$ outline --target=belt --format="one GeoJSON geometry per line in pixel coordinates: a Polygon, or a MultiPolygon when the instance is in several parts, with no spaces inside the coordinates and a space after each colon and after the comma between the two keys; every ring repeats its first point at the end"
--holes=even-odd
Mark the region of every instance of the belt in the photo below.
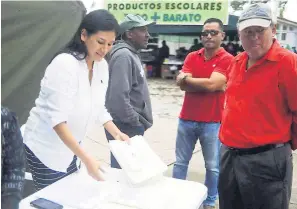
{"type": "Polygon", "coordinates": [[[226,147],[232,152],[233,152],[238,155],[247,155],[256,154],[268,151],[269,150],[282,147],[286,145],[286,143],[283,143],[279,144],[270,144],[258,147],[250,148],[240,148],[226,147]]]}

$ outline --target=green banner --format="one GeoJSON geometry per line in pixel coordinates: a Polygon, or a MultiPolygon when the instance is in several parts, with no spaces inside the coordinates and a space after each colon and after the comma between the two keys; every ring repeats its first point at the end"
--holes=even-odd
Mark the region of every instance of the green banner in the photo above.
{"type": "Polygon", "coordinates": [[[137,14],[141,15],[144,19],[150,21],[154,21],[158,24],[165,25],[202,25],[206,19],[215,17],[221,19],[226,26],[228,23],[228,0],[181,0],[177,1],[171,0],[104,0],[104,5],[105,9],[109,10],[117,19],[120,23],[126,14],[137,14]]]}

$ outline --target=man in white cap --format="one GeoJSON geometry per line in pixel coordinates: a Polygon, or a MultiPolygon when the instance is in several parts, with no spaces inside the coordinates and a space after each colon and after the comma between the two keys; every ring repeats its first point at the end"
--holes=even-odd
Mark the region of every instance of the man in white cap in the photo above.
{"type": "Polygon", "coordinates": [[[267,4],[252,4],[243,12],[238,21],[238,34],[245,52],[238,55],[230,66],[230,72],[227,85],[225,107],[222,118],[222,123],[220,131],[220,139],[222,143],[219,182],[219,189],[220,209],[288,209],[290,200],[292,184],[292,149],[297,149],[297,57],[294,53],[282,48],[274,37],[276,33],[276,22],[272,15],[271,9],[267,4]]]}
{"type": "MultiPolygon", "coordinates": [[[[121,131],[131,137],[138,135],[143,135],[145,131],[152,126],[153,122],[151,103],[146,77],[139,54],[139,50],[147,48],[150,35],[149,35],[147,26],[155,23],[146,21],[139,15],[128,14],[120,24],[120,34],[122,39],[115,44],[110,52],[108,61],[110,74],[108,89],[106,95],[106,107],[110,113],[113,119],[113,121],[121,131]]],[[[111,167],[116,168],[120,168],[118,163],[111,153],[111,167]]],[[[108,140],[112,140],[114,139],[106,130],[106,135],[108,140]]]]}

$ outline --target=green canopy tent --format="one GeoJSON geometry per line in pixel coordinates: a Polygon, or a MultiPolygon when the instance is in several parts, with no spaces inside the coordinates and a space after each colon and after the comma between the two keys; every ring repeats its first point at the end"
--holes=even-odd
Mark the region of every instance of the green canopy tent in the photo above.
{"type": "Polygon", "coordinates": [[[86,10],[82,2],[76,1],[18,1],[1,1],[1,22],[2,32],[1,37],[2,41],[1,52],[2,63],[1,68],[1,104],[8,107],[13,111],[15,111],[21,124],[25,123],[31,109],[34,105],[34,101],[38,95],[40,87],[40,82],[44,74],[46,68],[55,53],[60,49],[67,44],[74,34],[86,12],[86,10]]]}
{"type": "MultiPolygon", "coordinates": [[[[1,36],[2,40],[1,53],[2,62],[1,69],[1,104],[8,107],[17,114],[20,124],[24,124],[29,114],[30,109],[34,106],[34,102],[38,95],[40,87],[40,82],[44,74],[46,68],[56,52],[58,51],[68,43],[74,34],[86,13],[86,10],[82,2],[76,1],[53,2],[45,1],[20,1],[16,2],[12,1],[1,1],[1,22],[2,32],[1,36]]],[[[25,184],[23,195],[25,197],[35,192],[32,181],[26,181],[25,184]]]]}

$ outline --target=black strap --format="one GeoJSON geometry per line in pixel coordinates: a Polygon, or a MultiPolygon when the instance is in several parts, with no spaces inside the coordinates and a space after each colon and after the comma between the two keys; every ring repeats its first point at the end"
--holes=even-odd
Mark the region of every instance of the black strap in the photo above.
{"type": "Polygon", "coordinates": [[[247,155],[256,154],[267,151],[272,149],[282,147],[286,145],[284,144],[268,144],[270,145],[259,146],[261,147],[247,148],[236,148],[228,147],[228,149],[238,155],[247,155]]]}

